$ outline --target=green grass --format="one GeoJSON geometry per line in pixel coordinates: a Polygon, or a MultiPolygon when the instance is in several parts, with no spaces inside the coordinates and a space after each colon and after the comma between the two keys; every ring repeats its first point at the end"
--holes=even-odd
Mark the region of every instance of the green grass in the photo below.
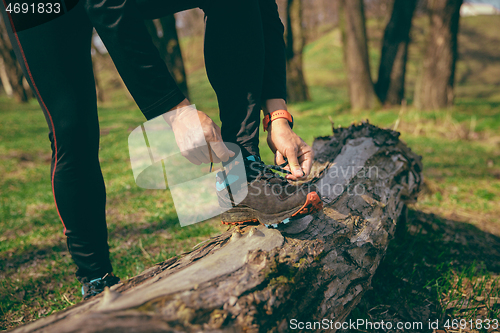
{"type": "MultiPolygon", "coordinates": [[[[295,131],[310,144],[316,136],[331,134],[331,124],[347,126],[353,121],[366,119],[381,127],[397,127],[402,139],[415,151],[423,156],[425,187],[417,203],[411,207],[407,229],[391,242],[387,254],[372,281],[373,289],[368,292],[350,316],[355,319],[423,321],[450,318],[491,318],[499,315],[498,299],[499,295],[500,195],[500,59],[493,56],[500,45],[496,27],[500,24],[500,16],[462,19],[460,39],[460,59],[457,66],[456,106],[446,110],[426,112],[405,108],[367,110],[353,114],[350,110],[343,68],[339,33],[336,29],[308,45],[304,56],[306,77],[313,101],[290,105],[296,121],[295,131]]],[[[45,120],[36,102],[20,105],[0,95],[0,313],[0,328],[11,328],[60,310],[80,300],[78,284],[74,277],[75,268],[67,252],[61,224],[55,211],[50,183],[50,150],[45,120]]],[[[125,280],[148,267],[182,252],[221,230],[216,219],[184,228],[180,228],[169,191],[142,190],[134,184],[128,155],[127,140],[130,130],[145,121],[122,86],[108,59],[101,59],[98,65],[100,81],[106,93],[106,101],[100,105],[99,115],[102,132],[100,158],[107,189],[107,211],[111,258],[117,274],[125,280]]],[[[217,101],[203,70],[201,38],[182,40],[188,69],[191,101],[217,121],[217,101]]],[[[407,97],[410,102],[421,58],[423,35],[427,22],[419,17],[412,32],[408,72],[407,97]]],[[[376,73],[381,32],[378,22],[368,22],[372,71],[376,73]]],[[[261,132],[261,149],[264,160],[271,164],[273,155],[265,145],[265,135],[261,132]]]]}
{"type": "Polygon", "coordinates": [[[442,326],[447,320],[494,319],[499,317],[498,298],[500,294],[498,273],[500,269],[498,245],[496,250],[491,247],[499,244],[498,238],[466,222],[446,219],[432,214],[410,209],[407,231],[399,234],[390,244],[386,255],[372,281],[372,289],[367,292],[358,306],[350,315],[351,319],[363,318],[371,321],[410,322],[422,322],[425,326],[429,319],[432,321],[439,320],[442,326]]]}

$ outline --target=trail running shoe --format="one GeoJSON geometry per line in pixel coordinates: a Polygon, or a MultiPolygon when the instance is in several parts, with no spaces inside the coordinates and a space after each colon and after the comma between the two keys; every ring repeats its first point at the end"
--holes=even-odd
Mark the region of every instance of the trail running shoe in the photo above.
{"type": "Polygon", "coordinates": [[[94,279],[88,282],[82,282],[82,293],[83,299],[87,299],[92,296],[94,296],[104,291],[105,287],[110,287],[120,282],[120,279],[112,273],[108,273],[101,278],[94,279]]]}
{"type": "Polygon", "coordinates": [[[304,184],[297,186],[290,183],[283,177],[272,170],[290,173],[282,168],[287,164],[276,166],[265,165],[258,156],[249,156],[245,160],[246,179],[233,174],[226,164],[227,171],[218,171],[216,185],[219,203],[223,209],[229,209],[221,214],[222,224],[239,224],[259,222],[266,225],[277,224],[288,218],[297,218],[317,212],[322,209],[322,201],[316,191],[316,187],[311,184],[304,184]],[[245,186],[248,190],[246,196],[239,197],[245,186]]]}

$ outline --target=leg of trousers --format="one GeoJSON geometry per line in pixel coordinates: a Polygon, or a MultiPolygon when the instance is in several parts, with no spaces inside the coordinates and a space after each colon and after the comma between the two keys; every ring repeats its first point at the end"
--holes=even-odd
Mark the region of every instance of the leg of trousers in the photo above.
{"type": "Polygon", "coordinates": [[[95,86],[90,53],[92,28],[82,5],[80,4],[67,13],[49,22],[18,32],[11,30],[8,16],[2,10],[12,44],[27,79],[37,97],[46,119],[49,129],[49,137],[52,149],[51,180],[53,193],[58,213],[63,223],[69,251],[78,267],[76,275],[80,280],[99,277],[112,270],[109,257],[105,216],[105,187],[98,159],[99,143],[99,129],[95,86]]]}
{"type": "Polygon", "coordinates": [[[209,80],[217,95],[220,113],[222,137],[224,141],[236,143],[241,147],[243,155],[259,155],[259,131],[262,89],[263,83],[265,59],[264,39],[259,2],[255,0],[236,1],[228,0],[211,0],[205,8],[206,19],[204,52],[206,69],[209,80]]]}
{"type": "Polygon", "coordinates": [[[190,0],[175,2],[160,0],[136,0],[141,17],[152,19],[190,8],[199,7],[204,10],[206,17],[204,52],[206,69],[209,80],[217,95],[220,113],[222,137],[224,141],[238,144],[241,148],[244,156],[258,155],[260,115],[262,97],[286,99],[286,73],[285,50],[283,36],[283,26],[280,20],[275,0],[190,0]]]}

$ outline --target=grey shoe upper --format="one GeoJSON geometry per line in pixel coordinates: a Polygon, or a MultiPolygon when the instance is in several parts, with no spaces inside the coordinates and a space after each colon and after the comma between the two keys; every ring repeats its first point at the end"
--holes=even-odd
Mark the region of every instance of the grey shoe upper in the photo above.
{"type": "Polygon", "coordinates": [[[308,193],[316,191],[316,187],[311,184],[304,184],[297,186],[292,184],[272,169],[280,169],[279,167],[266,165],[257,157],[252,157],[256,160],[245,159],[245,167],[247,175],[246,179],[231,174],[231,169],[226,175],[222,170],[217,174],[218,192],[219,202],[222,208],[241,207],[248,207],[262,212],[268,214],[273,214],[290,210],[301,207],[305,202],[308,193]],[[239,195],[246,192],[245,196],[239,195]],[[221,186],[222,183],[227,186],[221,186]]]}

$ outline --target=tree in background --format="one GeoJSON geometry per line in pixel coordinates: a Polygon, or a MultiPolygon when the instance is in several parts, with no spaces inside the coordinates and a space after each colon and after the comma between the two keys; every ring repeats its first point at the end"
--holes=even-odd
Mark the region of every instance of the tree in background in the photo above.
{"type": "Polygon", "coordinates": [[[376,102],[376,97],[370,71],[366,30],[363,0],[340,0],[340,26],[342,34],[344,57],[344,61],[346,68],[348,81],[349,95],[352,109],[369,109],[375,106],[376,102]]]}
{"type": "Polygon", "coordinates": [[[339,0],[302,0],[302,22],[303,29],[306,35],[306,42],[308,43],[317,39],[334,28],[338,26],[338,10],[339,0]]]}
{"type": "Polygon", "coordinates": [[[455,70],[458,53],[458,48],[457,37],[459,26],[460,10],[463,0],[428,0],[428,9],[430,21],[430,26],[426,52],[423,64],[423,71],[419,80],[415,96],[415,107],[422,109],[437,109],[446,107],[453,104],[454,96],[453,87],[454,89],[455,70]]]}
{"type": "MultiPolygon", "coordinates": [[[[99,52],[95,47],[93,44],[91,48],[92,60],[92,67],[94,75],[94,79],[95,83],[97,99],[100,102],[105,102],[106,100],[106,95],[105,91],[102,86],[99,72],[98,68],[100,67],[100,63],[102,56],[99,52]]],[[[94,33],[95,35],[95,30],[94,33]]]]}
{"type": "Polygon", "coordinates": [[[32,95],[30,90],[23,86],[23,75],[22,70],[18,62],[11,44],[3,21],[0,18],[0,58],[2,58],[2,64],[0,64],[1,77],[4,88],[7,94],[12,96],[19,102],[27,102],[32,95]]]}
{"type": "Polygon", "coordinates": [[[11,98],[13,97],[13,90],[11,85],[9,79],[5,65],[2,57],[0,57],[0,83],[8,97],[11,98]]]}
{"type": "Polygon", "coordinates": [[[303,59],[302,55],[305,44],[305,34],[302,25],[302,0],[288,0],[286,8],[286,37],[285,35],[286,45],[287,73],[287,94],[289,102],[297,102],[310,100],[308,89],[303,73],[303,59]]]}
{"type": "Polygon", "coordinates": [[[375,91],[381,103],[387,105],[400,105],[404,98],[405,86],[406,62],[407,64],[408,47],[410,40],[410,32],[413,15],[415,11],[417,0],[394,0],[391,17],[385,29],[382,46],[380,62],[377,82],[375,85],[375,91]]]}
{"type": "Polygon", "coordinates": [[[189,97],[186,74],[180,46],[177,32],[175,16],[173,14],[151,21],[145,21],[154,43],[158,49],[162,58],[165,62],[173,77],[181,90],[188,99],[189,97]]]}

